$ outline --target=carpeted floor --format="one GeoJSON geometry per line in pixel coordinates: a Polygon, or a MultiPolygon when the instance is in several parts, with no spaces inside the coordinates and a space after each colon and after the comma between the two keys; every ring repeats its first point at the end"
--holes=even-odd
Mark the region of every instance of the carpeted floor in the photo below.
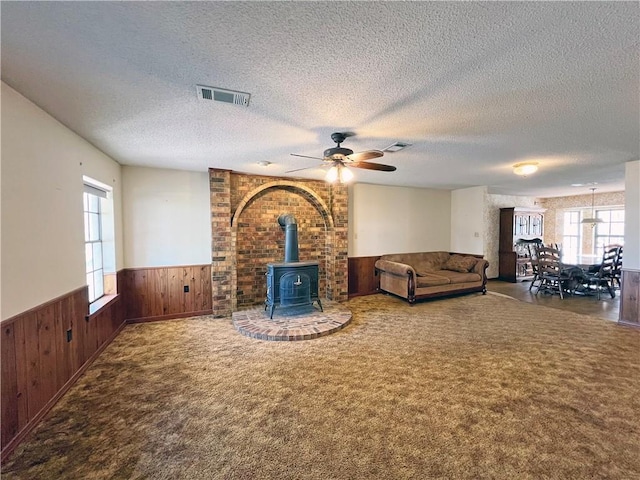
{"type": "Polygon", "coordinates": [[[2,468],[3,479],[418,479],[438,478],[455,479],[640,479],[640,331],[596,318],[533,305],[494,295],[479,294],[420,303],[413,307],[393,297],[377,295],[352,299],[353,323],[333,335],[301,342],[269,342],[248,338],[235,331],[230,320],[199,318],[127,326],[2,468]]]}

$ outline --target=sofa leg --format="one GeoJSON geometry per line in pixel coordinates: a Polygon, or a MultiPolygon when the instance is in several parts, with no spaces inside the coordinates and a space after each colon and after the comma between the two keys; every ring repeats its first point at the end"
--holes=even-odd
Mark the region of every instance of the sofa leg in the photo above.
{"type": "Polygon", "coordinates": [[[486,295],[487,291],[486,286],[483,286],[482,293],[484,295],[486,295]]]}

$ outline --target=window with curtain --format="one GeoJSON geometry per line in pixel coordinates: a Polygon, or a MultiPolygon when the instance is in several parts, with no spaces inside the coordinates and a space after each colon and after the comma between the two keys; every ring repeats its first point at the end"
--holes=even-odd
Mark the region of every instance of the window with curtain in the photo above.
{"type": "Polygon", "coordinates": [[[624,245],[624,221],[625,213],[624,209],[600,209],[596,211],[596,217],[602,219],[602,223],[595,224],[595,236],[594,240],[595,250],[598,254],[602,253],[605,246],[615,244],[624,245]]]}

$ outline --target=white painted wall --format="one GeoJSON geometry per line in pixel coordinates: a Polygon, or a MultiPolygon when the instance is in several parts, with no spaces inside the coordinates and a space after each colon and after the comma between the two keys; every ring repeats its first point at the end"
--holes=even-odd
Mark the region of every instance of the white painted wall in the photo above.
{"type": "Polygon", "coordinates": [[[124,166],[123,171],[123,200],[126,207],[124,214],[124,226],[125,268],[206,264],[211,263],[211,234],[209,178],[207,172],[194,172],[164,169],[124,166]]]}
{"type": "Polygon", "coordinates": [[[1,319],[6,319],[85,285],[84,229],[82,195],[84,174],[113,187],[114,196],[117,268],[122,268],[122,233],[120,175],[120,165],[101,152],[3,82],[1,87],[2,103],[1,118],[2,124],[1,163],[1,220],[2,224],[0,245],[2,251],[0,307],[1,319]]]}
{"type": "Polygon", "coordinates": [[[363,184],[355,184],[349,187],[349,234],[348,255],[351,257],[379,255],[389,253],[398,253],[442,250],[448,252],[450,245],[451,219],[451,191],[429,189],[398,187],[363,184]]]}
{"type": "Polygon", "coordinates": [[[640,160],[625,163],[625,239],[623,263],[623,268],[635,270],[640,270],[640,160]]]}
{"type": "Polygon", "coordinates": [[[451,192],[451,251],[455,252],[477,254],[484,255],[485,225],[485,217],[484,212],[486,200],[487,187],[483,186],[455,190],[451,192]]]}

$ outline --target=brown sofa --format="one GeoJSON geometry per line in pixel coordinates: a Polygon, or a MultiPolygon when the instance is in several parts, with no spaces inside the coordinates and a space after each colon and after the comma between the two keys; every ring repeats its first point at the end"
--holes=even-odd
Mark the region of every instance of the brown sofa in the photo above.
{"type": "Polygon", "coordinates": [[[383,255],[375,264],[376,272],[380,277],[380,290],[405,298],[410,304],[414,304],[416,300],[453,294],[473,292],[481,292],[486,295],[486,270],[489,264],[481,255],[463,254],[439,251],[433,252],[408,253],[383,255]]]}

